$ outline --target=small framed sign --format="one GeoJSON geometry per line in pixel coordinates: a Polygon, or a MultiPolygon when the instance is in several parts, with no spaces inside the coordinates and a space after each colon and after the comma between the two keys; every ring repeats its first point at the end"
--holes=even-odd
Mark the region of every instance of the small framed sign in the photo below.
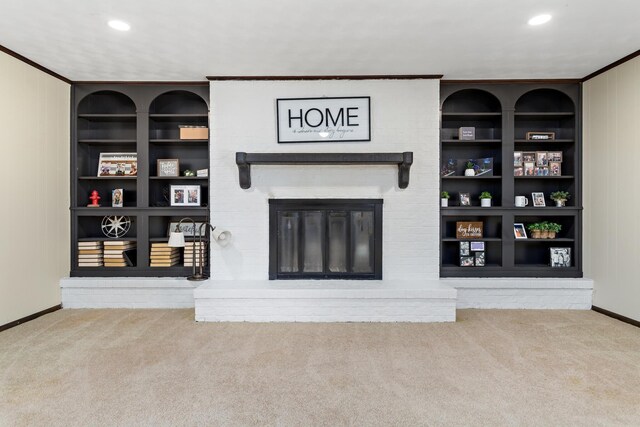
{"type": "Polygon", "coordinates": [[[162,177],[175,177],[179,176],[179,159],[157,159],[157,176],[162,177]]]}
{"type": "Polygon", "coordinates": [[[167,236],[170,237],[170,233],[176,231],[176,227],[183,233],[185,237],[197,237],[201,226],[201,225],[205,223],[199,222],[195,222],[195,230],[193,223],[184,222],[180,225],[179,222],[170,222],[167,232],[167,236]]]}
{"type": "Polygon", "coordinates": [[[370,141],[370,97],[357,97],[288,98],[284,99],[277,99],[277,143],[326,142],[339,142],[370,141]]]}
{"type": "Polygon", "coordinates": [[[526,135],[526,139],[529,140],[554,140],[555,138],[555,132],[527,132],[526,135]]]}
{"type": "Polygon", "coordinates": [[[456,224],[456,239],[481,239],[483,236],[483,222],[477,222],[458,221],[456,224]]]}

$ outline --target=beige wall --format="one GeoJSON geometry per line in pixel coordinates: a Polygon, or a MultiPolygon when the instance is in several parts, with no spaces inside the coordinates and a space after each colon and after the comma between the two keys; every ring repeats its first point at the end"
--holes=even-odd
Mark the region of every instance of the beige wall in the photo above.
{"type": "Polygon", "coordinates": [[[0,137],[2,160],[0,179],[2,190],[2,202],[0,209],[0,326],[60,303],[59,279],[69,273],[69,133],[70,85],[46,74],[0,51],[0,137]]]}
{"type": "Polygon", "coordinates": [[[640,321],[640,229],[638,225],[640,216],[640,177],[638,164],[640,155],[640,56],[586,82],[583,89],[584,135],[584,205],[585,209],[584,248],[585,275],[594,279],[594,305],[640,321]]]}

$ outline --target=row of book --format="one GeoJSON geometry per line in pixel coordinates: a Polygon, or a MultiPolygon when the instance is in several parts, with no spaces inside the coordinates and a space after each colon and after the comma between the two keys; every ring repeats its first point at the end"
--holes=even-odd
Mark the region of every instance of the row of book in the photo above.
{"type": "Polygon", "coordinates": [[[126,256],[126,251],[136,248],[136,243],[133,241],[82,241],[78,243],[78,267],[122,267],[134,265],[134,261],[126,256]]]}

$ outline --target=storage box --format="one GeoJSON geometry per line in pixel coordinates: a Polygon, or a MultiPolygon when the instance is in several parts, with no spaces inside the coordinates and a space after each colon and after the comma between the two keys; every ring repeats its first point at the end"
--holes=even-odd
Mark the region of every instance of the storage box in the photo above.
{"type": "Polygon", "coordinates": [[[203,140],[208,139],[208,127],[184,126],[180,126],[180,139],[189,140],[203,140]]]}

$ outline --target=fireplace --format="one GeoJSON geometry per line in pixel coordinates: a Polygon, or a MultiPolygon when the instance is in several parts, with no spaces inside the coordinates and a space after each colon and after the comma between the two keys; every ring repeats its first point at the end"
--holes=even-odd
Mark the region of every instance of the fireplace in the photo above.
{"type": "Polygon", "coordinates": [[[382,280],[382,199],[270,199],[269,203],[270,207],[269,230],[269,276],[270,280],[281,279],[359,279],[382,280]]]}

